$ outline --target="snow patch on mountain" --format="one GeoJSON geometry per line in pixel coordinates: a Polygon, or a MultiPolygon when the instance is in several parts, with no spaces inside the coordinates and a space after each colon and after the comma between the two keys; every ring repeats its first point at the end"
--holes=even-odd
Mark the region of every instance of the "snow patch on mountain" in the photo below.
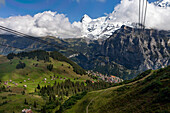
{"type": "Polygon", "coordinates": [[[112,35],[115,31],[116,30],[120,29],[121,26],[124,25],[132,26],[132,23],[130,22],[117,22],[113,20],[115,19],[111,16],[108,16],[102,17],[95,19],[91,19],[89,16],[85,15],[84,15],[81,20],[82,24],[82,37],[88,38],[96,40],[97,39],[106,39],[112,35]]]}
{"type": "Polygon", "coordinates": [[[170,0],[159,0],[153,3],[156,4],[154,5],[161,7],[166,7],[164,8],[169,7],[170,7],[170,0]]]}
{"type": "MultiPolygon", "coordinates": [[[[115,31],[115,30],[120,29],[121,26],[124,25],[132,27],[135,27],[138,22],[138,16],[139,0],[121,0],[121,3],[117,5],[112,13],[106,15],[106,16],[95,19],[90,18],[88,15],[84,15],[80,21],[71,23],[68,17],[64,14],[60,14],[56,12],[47,11],[40,13],[37,14],[33,16],[28,15],[24,16],[14,16],[7,18],[0,18],[0,25],[16,30],[20,32],[34,36],[42,37],[45,36],[51,36],[63,38],[79,38],[81,37],[90,39],[94,40],[99,39],[106,39],[112,35],[115,31]]],[[[146,27],[148,28],[164,30],[170,30],[170,8],[168,4],[170,3],[170,0],[160,0],[158,1],[153,3],[148,3],[148,8],[146,16],[146,27]]],[[[0,31],[1,34],[4,34],[8,32],[0,31]]]]}
{"type": "MultiPolygon", "coordinates": [[[[80,22],[82,23],[82,37],[88,38],[96,40],[97,39],[106,39],[112,35],[118,28],[119,30],[121,26],[124,25],[132,27],[136,27],[136,26],[138,22],[138,4],[139,4],[138,0],[122,0],[120,5],[119,3],[115,8],[114,11],[106,16],[95,19],[91,19],[88,15],[84,15],[81,20],[80,22]]],[[[147,28],[151,28],[165,30],[169,30],[170,24],[168,23],[170,16],[170,10],[169,3],[170,5],[170,0],[160,0],[153,3],[148,3],[148,8],[146,20],[146,26],[147,28]]]]}

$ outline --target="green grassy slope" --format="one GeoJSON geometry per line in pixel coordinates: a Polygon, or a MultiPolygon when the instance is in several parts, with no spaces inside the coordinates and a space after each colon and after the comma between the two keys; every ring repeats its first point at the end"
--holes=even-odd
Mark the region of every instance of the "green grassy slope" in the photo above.
{"type": "Polygon", "coordinates": [[[5,57],[6,56],[0,55],[0,56],[0,63],[4,63],[5,62],[9,60],[5,57]]]}
{"type": "Polygon", "coordinates": [[[22,60],[16,57],[13,59],[11,61],[4,57],[0,57],[0,62],[1,60],[0,67],[0,80],[4,81],[8,81],[8,85],[13,86],[11,87],[16,87],[13,83],[12,85],[12,82],[18,83],[18,87],[23,87],[23,85],[27,85],[28,86],[27,89],[28,92],[33,92],[34,90],[37,86],[39,84],[42,86],[50,84],[53,84],[55,81],[60,82],[64,81],[64,78],[79,81],[83,81],[89,79],[91,79],[86,75],[84,75],[82,76],[73,71],[73,67],[69,64],[65,62],[52,59],[53,58],[50,58],[50,62],[45,62],[42,60],[38,61],[35,59],[22,58],[22,60]],[[19,62],[20,61],[26,64],[26,67],[23,69],[16,69],[16,66],[19,62]],[[48,70],[46,66],[50,64],[53,64],[53,70],[51,71],[48,70]],[[57,79],[53,80],[51,80],[50,76],[53,77],[53,76],[58,77],[57,79]],[[47,80],[45,84],[43,80],[45,78],[47,78],[47,80]],[[13,80],[12,81],[10,84],[9,80],[13,80]],[[38,64],[38,66],[35,66],[35,64],[38,64]],[[26,80],[26,82],[23,81],[26,80]],[[28,80],[29,79],[31,80],[28,80]],[[20,83],[21,82],[23,83],[20,83]],[[49,82],[51,83],[48,83],[49,82]]]}
{"type": "Polygon", "coordinates": [[[5,62],[0,64],[0,78],[1,80],[16,79],[24,79],[32,77],[30,78],[35,79],[39,79],[41,77],[45,77],[51,75],[53,76],[54,74],[58,75],[59,74],[69,78],[80,77],[79,75],[74,72],[72,66],[69,64],[68,63],[55,60],[51,59],[51,62],[47,62],[34,60],[25,58],[25,59],[20,60],[19,58],[14,58],[13,60],[9,61],[9,60],[5,62]],[[26,64],[26,67],[23,69],[16,69],[16,66],[19,62],[20,61],[26,64]],[[51,72],[46,68],[48,64],[53,64],[53,70],[51,72]],[[38,66],[37,67],[32,64],[38,64],[38,66]]]}
{"type": "Polygon", "coordinates": [[[170,112],[170,96],[169,98],[170,92],[170,87],[169,89],[170,83],[170,65],[169,67],[162,69],[153,71],[148,75],[142,78],[136,80],[129,83],[103,90],[95,91],[89,93],[80,100],[70,109],[64,112],[69,113],[123,113],[127,112],[130,113],[135,112],[133,113],[142,112],[170,112]]]}
{"type": "MultiPolygon", "coordinates": [[[[24,109],[29,109],[31,106],[31,109],[34,113],[41,112],[41,110],[48,102],[48,100],[49,96],[44,97],[40,96],[40,91],[37,87],[39,83],[40,87],[49,85],[53,86],[55,83],[62,83],[66,80],[69,79],[74,82],[78,81],[83,82],[86,80],[90,80],[91,78],[86,75],[81,75],[76,73],[72,65],[77,66],[76,69],[80,68],[75,64],[71,62],[73,64],[70,64],[70,61],[63,57],[63,59],[61,60],[66,60],[69,62],[61,61],[51,58],[53,57],[49,57],[49,61],[41,60],[39,60],[36,56],[35,58],[21,57],[15,56],[12,60],[8,60],[6,56],[1,55],[0,58],[0,113],[13,113],[11,112],[19,113],[24,109]],[[19,62],[25,63],[26,67],[23,69],[16,69],[17,64],[19,64],[19,62]],[[50,64],[54,65],[52,71],[49,71],[46,66],[50,64]],[[6,91],[1,91],[2,87],[5,87],[6,91]],[[3,85],[6,81],[8,81],[7,85],[3,85]],[[25,99],[27,100],[27,104],[24,103],[25,99]],[[26,89],[25,87],[24,89],[23,85],[27,85],[26,89]],[[46,82],[45,83],[44,78],[47,78],[46,82]],[[34,102],[36,102],[36,107],[34,106],[34,102]],[[16,82],[19,85],[15,85],[16,82]],[[12,86],[9,89],[8,86],[12,86]],[[11,80],[13,82],[9,82],[11,80]],[[25,92],[24,94],[21,92],[25,92]],[[12,83],[15,82],[14,84],[12,83]]],[[[49,108],[53,112],[57,111],[54,109],[58,109],[57,105],[53,108],[49,108]]],[[[64,96],[64,97],[63,101],[69,98],[69,97],[64,96]]],[[[60,98],[56,97],[57,98],[60,102],[60,98]]],[[[39,57],[41,56],[40,54],[39,57]]]]}
{"type": "Polygon", "coordinates": [[[0,113],[10,113],[14,112],[17,113],[21,113],[21,110],[25,109],[29,109],[31,106],[32,111],[35,113],[36,113],[38,109],[40,111],[42,107],[45,103],[45,101],[41,97],[37,95],[33,95],[27,94],[24,95],[17,93],[3,92],[5,93],[0,93],[0,113]],[[37,107],[36,108],[32,107],[34,106],[34,101],[36,101],[37,105],[37,107]],[[24,104],[25,100],[26,99],[28,103],[29,104],[24,104]]]}

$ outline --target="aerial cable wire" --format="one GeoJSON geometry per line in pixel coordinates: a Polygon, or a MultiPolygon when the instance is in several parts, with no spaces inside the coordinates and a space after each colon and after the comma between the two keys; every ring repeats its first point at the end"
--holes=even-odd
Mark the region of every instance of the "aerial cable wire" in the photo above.
{"type": "Polygon", "coordinates": [[[143,31],[145,28],[145,24],[146,18],[147,6],[147,0],[146,0],[146,4],[144,17],[143,26],[144,26],[143,31]]]}
{"type": "Polygon", "coordinates": [[[14,47],[9,45],[5,45],[0,43],[0,46],[7,47],[8,48],[19,49],[21,48],[14,47]]]}
{"type": "Polygon", "coordinates": [[[139,0],[139,24],[138,24],[140,28],[140,23],[141,13],[140,15],[141,9],[140,11],[141,7],[140,9],[141,4],[141,0],[139,0]]]}
{"type": "MultiPolygon", "coordinates": [[[[1,24],[0,26],[0,30],[2,30],[16,35],[17,36],[21,36],[19,37],[30,39],[34,41],[38,42],[42,44],[48,45],[52,47],[54,47],[54,49],[58,51],[58,49],[64,50],[68,50],[74,52],[78,52],[75,50],[70,50],[66,47],[61,46],[51,43],[48,42],[37,37],[31,36],[17,31],[3,26],[1,24]]],[[[22,50],[27,50],[27,49],[13,47],[8,45],[2,45],[1,43],[1,46],[9,47],[22,50]]],[[[29,52],[30,50],[28,48],[29,52]]]]}
{"type": "Polygon", "coordinates": [[[18,49],[22,51],[28,51],[26,52],[30,51],[35,50],[37,49],[25,48],[16,47],[5,44],[0,43],[0,46],[13,49],[19,50],[18,49]]]}
{"type": "Polygon", "coordinates": [[[145,0],[143,0],[142,5],[142,9],[141,22],[141,29],[143,29],[143,24],[144,12],[144,4],[145,0]]]}
{"type": "Polygon", "coordinates": [[[0,43],[0,47],[1,46],[9,48],[16,49],[24,50],[24,51],[29,49],[20,48],[18,47],[14,47],[9,45],[5,45],[0,43]]]}
{"type": "MultiPolygon", "coordinates": [[[[22,36],[22,37],[31,39],[32,40],[46,44],[49,44],[47,42],[42,40],[35,37],[35,38],[31,36],[24,35],[20,33],[16,32],[12,30],[10,30],[7,28],[2,28],[0,27],[1,30],[6,31],[10,33],[14,34],[18,36],[22,36]]],[[[51,44],[50,43],[50,45],[51,45],[51,44]]]]}
{"type": "Polygon", "coordinates": [[[55,47],[59,49],[63,49],[64,48],[55,44],[50,43],[37,37],[35,37],[22,33],[12,29],[5,27],[0,25],[0,29],[4,31],[6,31],[10,33],[14,34],[18,36],[18,35],[23,37],[26,38],[36,41],[41,43],[55,47]]]}
{"type": "Polygon", "coordinates": [[[18,36],[22,36],[22,37],[30,39],[44,44],[54,46],[60,48],[60,47],[51,43],[49,43],[46,41],[39,39],[39,38],[27,35],[14,30],[1,26],[0,27],[1,30],[9,32],[18,36]]]}

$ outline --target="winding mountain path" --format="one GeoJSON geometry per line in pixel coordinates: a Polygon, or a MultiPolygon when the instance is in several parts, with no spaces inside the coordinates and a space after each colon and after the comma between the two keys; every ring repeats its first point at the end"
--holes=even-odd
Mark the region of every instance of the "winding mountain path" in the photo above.
{"type": "Polygon", "coordinates": [[[92,99],[86,107],[86,113],[88,113],[88,109],[91,103],[95,100],[105,92],[108,90],[114,90],[120,87],[122,87],[126,85],[132,85],[139,81],[142,81],[148,77],[153,74],[154,71],[151,71],[151,73],[144,77],[136,81],[126,84],[125,84],[118,86],[113,87],[102,90],[96,91],[98,92],[102,92],[100,94],[93,98],[92,99]]]}

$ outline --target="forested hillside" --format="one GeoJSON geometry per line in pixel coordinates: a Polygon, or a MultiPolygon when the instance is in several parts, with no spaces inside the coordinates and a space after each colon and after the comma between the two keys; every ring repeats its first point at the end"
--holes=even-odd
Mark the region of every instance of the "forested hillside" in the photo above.
{"type": "Polygon", "coordinates": [[[161,112],[166,113],[170,112],[170,66],[167,67],[162,69],[156,70],[150,70],[145,72],[141,74],[136,78],[132,80],[126,81],[120,84],[117,84],[117,86],[103,90],[96,91],[88,93],[70,109],[65,112],[68,113],[73,113],[77,112],[88,113],[112,113],[129,112],[133,113],[140,112],[161,112]]]}

